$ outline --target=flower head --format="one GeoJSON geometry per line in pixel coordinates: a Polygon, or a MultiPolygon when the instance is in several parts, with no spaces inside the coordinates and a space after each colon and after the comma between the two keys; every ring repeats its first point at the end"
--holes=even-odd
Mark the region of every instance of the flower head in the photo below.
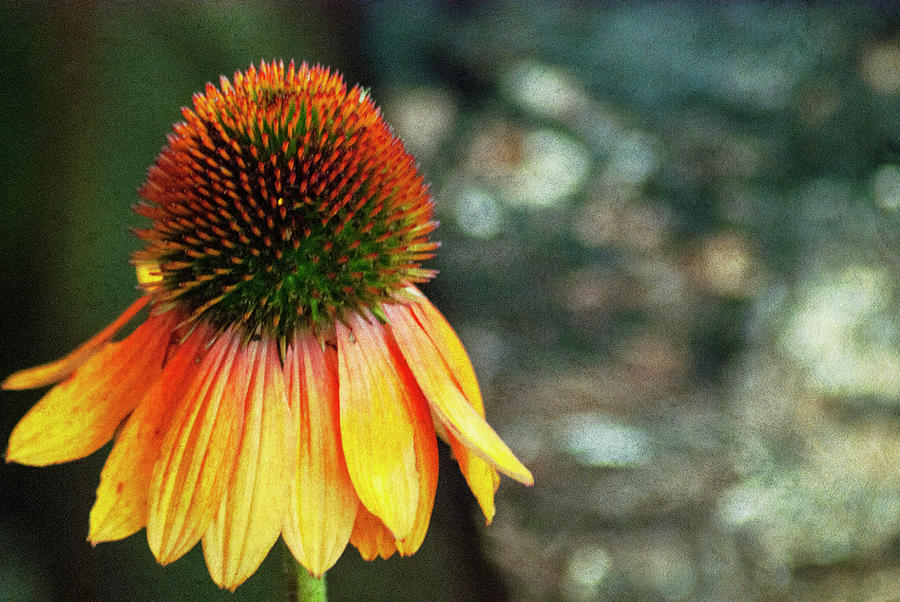
{"type": "Polygon", "coordinates": [[[530,485],[532,476],[484,420],[484,408],[473,369],[456,333],[415,286],[435,274],[420,265],[438,246],[427,237],[435,229],[429,192],[411,157],[393,135],[365,91],[347,86],[325,68],[264,63],[197,94],[149,173],[137,211],[153,223],[137,233],[148,245],[133,257],[143,295],[110,326],[63,359],[9,376],[3,388],[17,389],[56,384],[17,425],[10,438],[6,461],[42,466],[82,458],[116,437],[102,473],[87,537],[92,543],[120,539],[146,527],[149,546],[161,564],[173,562],[201,540],[210,574],[218,585],[234,589],[253,573],[281,534],[298,561],[317,576],[332,566],[350,541],[366,559],[416,552],[425,537],[433,505],[438,471],[436,435],[447,441],[488,522],[492,519],[499,471],[530,485]],[[148,318],[121,341],[112,340],[147,305],[148,318]]]}
{"type": "Polygon", "coordinates": [[[185,122],[177,124],[140,193],[149,203],[138,206],[137,212],[153,220],[153,228],[137,231],[150,245],[133,258],[138,266],[149,267],[144,286],[162,308],[177,305],[222,330],[239,324],[244,331],[285,339],[301,328],[332,328],[336,318],[393,300],[408,284],[429,279],[434,272],[420,268],[419,261],[430,258],[437,245],[426,239],[436,226],[428,190],[411,157],[390,130],[366,92],[358,87],[348,91],[341,78],[324,69],[265,64],[259,69],[236,74],[233,83],[222,77],[220,90],[210,84],[204,94],[194,95],[194,109],[183,109],[185,122]]]}

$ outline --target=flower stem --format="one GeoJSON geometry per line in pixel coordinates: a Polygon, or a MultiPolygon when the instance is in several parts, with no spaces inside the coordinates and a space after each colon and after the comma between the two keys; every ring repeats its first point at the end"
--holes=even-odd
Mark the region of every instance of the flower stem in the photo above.
{"type": "Polygon", "coordinates": [[[327,602],[327,594],[324,574],[321,578],[313,577],[305,568],[298,563],[289,550],[285,550],[284,558],[285,600],[289,602],[327,602]]]}

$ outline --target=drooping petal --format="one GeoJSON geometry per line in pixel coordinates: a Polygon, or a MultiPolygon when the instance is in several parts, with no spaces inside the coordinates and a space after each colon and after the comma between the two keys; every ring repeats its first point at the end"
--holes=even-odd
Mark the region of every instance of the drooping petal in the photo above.
{"type": "Polygon", "coordinates": [[[419,476],[417,472],[413,422],[404,399],[412,394],[398,375],[385,339],[384,327],[353,313],[348,319],[348,327],[339,322],[336,327],[338,354],[341,441],[350,478],[362,503],[386,525],[399,540],[411,533],[415,520],[419,494],[419,476]]]}
{"type": "Polygon", "coordinates": [[[172,316],[164,315],[151,318],[121,342],[107,344],[92,356],[70,377],[50,390],[26,415],[17,425],[10,437],[6,460],[10,462],[39,466],[70,461],[87,456],[109,441],[119,424],[135,407],[146,391],[148,382],[152,382],[161,371],[164,357],[174,325],[172,316]]]}
{"type": "Polygon", "coordinates": [[[238,355],[232,369],[240,376],[249,379],[242,439],[234,471],[229,485],[219,507],[217,516],[203,537],[204,556],[212,579],[221,587],[233,590],[255,572],[279,536],[289,501],[290,480],[294,472],[295,438],[276,342],[270,339],[250,342],[238,355]]]}
{"type": "Polygon", "coordinates": [[[419,496],[415,522],[412,530],[405,538],[397,540],[396,546],[401,555],[408,556],[416,552],[423,542],[430,522],[437,487],[439,458],[435,430],[427,401],[415,381],[393,339],[387,340],[398,374],[410,393],[405,399],[410,415],[413,419],[417,469],[419,476],[419,496]]]}
{"type": "Polygon", "coordinates": [[[450,446],[454,456],[458,463],[461,472],[466,480],[469,487],[476,499],[485,517],[486,525],[491,523],[495,513],[494,495],[499,487],[499,475],[493,467],[480,457],[472,452],[451,433],[445,432],[445,439],[450,446]]]}
{"type": "MultiPolygon", "coordinates": [[[[414,286],[406,290],[412,293],[419,301],[409,306],[416,319],[437,348],[442,357],[447,364],[454,379],[467,399],[481,416],[485,415],[484,406],[480,389],[472,364],[464,347],[456,333],[438,309],[414,286]]],[[[472,452],[453,435],[442,429],[443,433],[439,433],[450,447],[463,475],[485,516],[486,524],[490,524],[495,513],[494,496],[499,485],[499,475],[496,469],[477,455],[472,452]]]]}
{"type": "Polygon", "coordinates": [[[506,445],[462,393],[451,375],[450,370],[437,348],[417,320],[408,306],[397,304],[384,304],[383,309],[389,321],[391,330],[410,369],[434,411],[448,431],[470,449],[503,473],[525,484],[533,485],[533,478],[530,472],[512,453],[506,445]]]}
{"type": "Polygon", "coordinates": [[[437,308],[415,287],[409,287],[407,291],[413,293],[419,301],[408,306],[425,332],[435,345],[449,368],[452,376],[459,386],[466,398],[481,415],[485,415],[484,406],[477,378],[469,357],[455,331],[437,308]]]}
{"type": "Polygon", "coordinates": [[[243,405],[246,398],[247,379],[232,369],[240,344],[239,337],[227,332],[215,340],[208,353],[195,368],[195,376],[175,412],[170,428],[163,441],[160,456],[154,468],[150,492],[150,504],[147,527],[148,544],[160,564],[168,564],[181,556],[197,543],[216,515],[233,470],[243,424],[243,405]]]}
{"type": "Polygon", "coordinates": [[[367,510],[364,506],[360,504],[350,539],[350,543],[356,546],[363,560],[370,561],[379,556],[385,560],[397,552],[396,540],[391,532],[378,517],[367,510]]]}
{"type": "Polygon", "coordinates": [[[192,380],[194,371],[208,351],[204,333],[197,330],[172,352],[161,375],[157,378],[121,431],[103,469],[95,503],[91,510],[88,540],[93,544],[124,538],[144,527],[148,517],[148,499],[154,465],[159,457],[163,438],[168,431],[174,411],[192,380]]]}
{"type": "Polygon", "coordinates": [[[283,528],[283,537],[296,559],[314,575],[320,576],[337,561],[348,542],[360,503],[349,476],[341,447],[337,355],[332,348],[323,349],[314,337],[301,335],[296,337],[287,351],[285,362],[286,387],[297,434],[296,471],[291,483],[290,504],[283,528]]]}
{"type": "Polygon", "coordinates": [[[36,388],[57,382],[69,375],[88,360],[111,340],[114,335],[138,313],[149,301],[149,296],[143,296],[137,300],[110,325],[65,357],[49,363],[16,372],[5,379],[0,387],[10,390],[36,388]]]}

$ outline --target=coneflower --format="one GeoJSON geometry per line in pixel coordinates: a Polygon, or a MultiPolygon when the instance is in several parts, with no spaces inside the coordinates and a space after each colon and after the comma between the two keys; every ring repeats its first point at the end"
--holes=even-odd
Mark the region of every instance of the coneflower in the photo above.
{"type": "Polygon", "coordinates": [[[219,586],[233,589],[253,574],[281,534],[296,559],[312,574],[321,575],[336,562],[349,541],[368,559],[416,552],[425,537],[433,505],[438,473],[437,434],[448,443],[488,522],[492,519],[499,471],[527,485],[533,478],[487,423],[477,381],[464,348],[446,320],[415,286],[435,275],[420,266],[438,246],[428,238],[436,226],[429,191],[414,162],[362,88],[347,89],[340,76],[320,67],[263,63],[196,94],[149,173],[136,211],[153,223],[137,233],[148,245],[132,257],[143,295],[110,326],[62,360],[11,375],[2,386],[13,390],[56,384],[16,426],[10,438],[6,461],[43,466],[83,458],[116,437],[102,473],[87,538],[93,543],[124,538],[145,527],[150,548],[160,564],[171,563],[201,541],[209,572],[219,586]],[[129,336],[114,342],[115,334],[148,305],[150,315],[129,336]]]}

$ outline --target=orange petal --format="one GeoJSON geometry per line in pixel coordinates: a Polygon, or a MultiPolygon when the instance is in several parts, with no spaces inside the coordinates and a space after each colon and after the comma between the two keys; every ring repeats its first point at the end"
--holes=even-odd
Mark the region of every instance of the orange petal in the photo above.
{"type": "Polygon", "coordinates": [[[126,324],[149,302],[149,296],[144,296],[137,300],[110,325],[65,357],[50,363],[34,367],[17,372],[6,378],[0,385],[3,389],[23,389],[36,388],[57,382],[69,375],[93,356],[126,324]]]}
{"type": "Polygon", "coordinates": [[[435,345],[449,368],[452,376],[467,399],[481,415],[485,415],[482,397],[476,376],[469,357],[455,331],[436,307],[415,287],[409,287],[408,291],[413,293],[419,301],[409,306],[420,325],[435,345]]]}
{"type": "Polygon", "coordinates": [[[286,397],[282,370],[275,341],[267,339],[259,342],[249,342],[236,358],[233,371],[250,381],[240,449],[229,486],[219,506],[217,517],[203,536],[203,550],[211,577],[221,587],[233,590],[254,573],[279,537],[289,501],[290,480],[294,472],[294,429],[286,397]]]}
{"type": "MultiPolygon", "coordinates": [[[[242,430],[243,404],[247,394],[247,379],[232,369],[236,355],[241,352],[239,337],[227,332],[214,341],[208,353],[196,367],[192,382],[175,412],[171,426],[163,441],[160,457],[155,466],[150,491],[150,504],[147,527],[147,538],[151,550],[161,564],[168,564],[183,555],[199,540],[216,515],[232,473],[242,430]]],[[[213,335],[209,327],[197,326],[207,330],[206,336],[209,341],[213,335]]]]}
{"type": "Polygon", "coordinates": [[[533,484],[533,478],[530,472],[512,453],[506,445],[462,393],[451,375],[450,370],[434,343],[416,319],[408,306],[396,304],[384,304],[383,309],[389,321],[391,330],[408,365],[435,413],[449,432],[471,450],[505,474],[527,485],[533,484]]]}
{"type": "Polygon", "coordinates": [[[357,514],[350,541],[359,551],[362,558],[368,562],[379,556],[384,559],[389,558],[397,550],[396,541],[392,533],[379,518],[367,510],[364,506],[360,505],[357,514]]]}
{"type": "Polygon", "coordinates": [[[148,382],[152,382],[161,371],[164,357],[173,325],[173,317],[165,315],[151,318],[121,342],[107,344],[83,364],[74,375],[50,390],[25,416],[11,433],[6,461],[39,466],[69,461],[87,456],[109,441],[122,420],[133,410],[146,391],[148,382]]]}
{"type": "Polygon", "coordinates": [[[404,399],[413,394],[398,375],[386,341],[384,328],[379,324],[369,322],[356,313],[348,318],[349,327],[341,323],[337,324],[341,440],[349,475],[361,502],[391,530],[396,538],[401,539],[409,535],[415,521],[419,494],[419,477],[417,472],[413,422],[404,399]]]}
{"type": "Polygon", "coordinates": [[[315,338],[301,335],[295,338],[286,355],[285,366],[287,391],[297,433],[296,471],[291,484],[290,505],[283,528],[283,537],[296,559],[314,575],[320,576],[338,560],[349,540],[360,502],[349,476],[341,447],[339,425],[340,415],[338,394],[337,353],[332,349],[323,350],[315,338]]]}
{"type": "Polygon", "coordinates": [[[89,541],[93,544],[127,537],[146,525],[148,514],[148,498],[154,466],[159,456],[163,438],[169,428],[174,411],[193,377],[193,373],[207,351],[206,340],[196,331],[174,353],[167,363],[164,370],[144,397],[121,431],[103,469],[95,503],[90,514],[89,541]]]}

